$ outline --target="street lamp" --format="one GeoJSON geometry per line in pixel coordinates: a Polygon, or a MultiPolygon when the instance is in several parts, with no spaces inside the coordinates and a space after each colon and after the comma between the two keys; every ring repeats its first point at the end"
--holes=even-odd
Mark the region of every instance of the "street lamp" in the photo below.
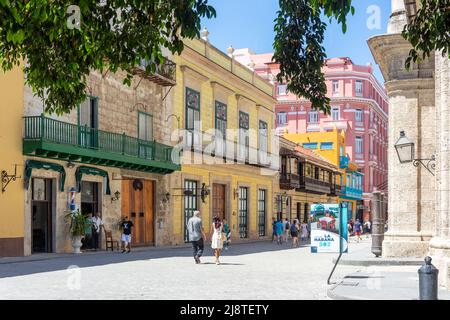
{"type": "Polygon", "coordinates": [[[406,163],[413,162],[414,167],[418,167],[420,163],[425,168],[434,176],[435,164],[435,155],[432,155],[431,158],[423,159],[414,159],[414,142],[407,138],[404,131],[400,131],[400,136],[394,146],[396,150],[400,163],[406,163]]]}

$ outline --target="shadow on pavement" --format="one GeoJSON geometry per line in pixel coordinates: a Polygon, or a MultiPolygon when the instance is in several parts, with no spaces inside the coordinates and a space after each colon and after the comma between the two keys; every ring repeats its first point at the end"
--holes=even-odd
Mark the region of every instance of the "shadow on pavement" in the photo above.
{"type": "MultiPolygon", "coordinates": [[[[69,267],[76,266],[80,268],[85,268],[137,261],[178,257],[192,257],[192,247],[179,247],[157,248],[153,247],[151,248],[136,248],[129,254],[117,252],[107,252],[103,251],[76,255],[49,255],[50,258],[44,258],[41,260],[27,260],[8,263],[0,263],[0,279],[10,277],[65,270],[69,267]]],[[[266,252],[296,250],[289,244],[276,245],[276,242],[266,241],[262,242],[255,242],[232,244],[228,250],[222,250],[222,257],[232,256],[236,256],[266,252]]],[[[205,248],[203,258],[215,257],[209,244],[205,244],[205,248]]],[[[221,265],[243,265],[238,263],[221,263],[221,265]]],[[[298,248],[303,248],[309,246],[309,244],[304,243],[298,248]]],[[[201,263],[205,265],[210,263],[201,263]]]]}

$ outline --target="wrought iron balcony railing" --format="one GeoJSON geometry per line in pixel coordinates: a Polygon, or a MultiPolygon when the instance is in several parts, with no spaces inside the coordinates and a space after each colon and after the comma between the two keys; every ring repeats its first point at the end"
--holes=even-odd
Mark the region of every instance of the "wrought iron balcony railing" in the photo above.
{"type": "Polygon", "coordinates": [[[119,134],[79,125],[69,123],[42,116],[26,116],[24,120],[24,154],[95,164],[160,173],[168,173],[180,169],[179,165],[174,162],[176,153],[172,153],[173,147],[156,142],[143,140],[123,134],[119,134]]]}

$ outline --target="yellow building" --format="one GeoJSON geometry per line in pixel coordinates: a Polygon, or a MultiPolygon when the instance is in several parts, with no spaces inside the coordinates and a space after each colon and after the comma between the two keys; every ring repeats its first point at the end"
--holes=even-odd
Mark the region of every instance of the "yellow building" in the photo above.
{"type": "Polygon", "coordinates": [[[358,166],[354,163],[350,161],[348,156],[345,151],[346,146],[345,141],[345,135],[344,131],[336,130],[324,132],[311,132],[300,134],[288,134],[284,135],[285,138],[305,148],[313,151],[324,157],[340,169],[341,177],[337,176],[337,183],[339,191],[339,202],[347,204],[349,214],[349,218],[354,219],[359,218],[362,222],[362,212],[360,209],[362,198],[362,191],[363,187],[362,182],[363,174],[358,171],[358,166]]]}
{"type": "Polygon", "coordinates": [[[6,73],[0,72],[0,83],[1,93],[0,108],[1,112],[0,121],[0,145],[2,146],[0,160],[1,181],[2,179],[0,198],[0,256],[22,256],[24,253],[24,239],[25,235],[24,218],[24,201],[23,182],[20,178],[14,181],[13,176],[19,177],[23,176],[22,133],[22,127],[24,80],[24,75],[20,68],[16,67],[11,71],[6,73]]]}
{"type": "Polygon", "coordinates": [[[299,146],[295,143],[280,137],[280,152],[281,162],[279,176],[279,181],[274,188],[275,194],[275,207],[278,218],[291,220],[297,219],[301,222],[304,221],[308,222],[310,218],[310,209],[312,204],[323,203],[338,203],[338,197],[336,191],[336,180],[340,179],[340,172],[337,167],[328,160],[312,151],[299,146]]]}
{"type": "Polygon", "coordinates": [[[172,206],[172,244],[181,244],[188,240],[185,225],[196,209],[200,211],[206,233],[210,233],[213,215],[226,218],[230,227],[233,239],[260,239],[271,235],[273,187],[276,171],[270,169],[272,148],[278,153],[278,149],[273,147],[270,134],[274,123],[274,108],[276,101],[273,97],[273,86],[253,72],[211,45],[207,40],[185,40],[185,48],[181,56],[174,57],[177,67],[177,83],[174,94],[174,117],[170,119],[173,129],[177,124],[182,131],[183,144],[182,171],[171,174],[172,206]]]}

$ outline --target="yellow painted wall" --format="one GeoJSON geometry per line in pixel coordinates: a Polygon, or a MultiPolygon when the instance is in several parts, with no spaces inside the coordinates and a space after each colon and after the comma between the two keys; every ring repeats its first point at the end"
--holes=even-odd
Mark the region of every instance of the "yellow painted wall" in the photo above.
{"type": "MultiPolygon", "coordinates": [[[[180,117],[180,125],[181,129],[185,128],[185,98],[186,88],[200,92],[200,115],[202,126],[201,130],[205,132],[211,129],[215,129],[215,99],[227,105],[227,129],[239,129],[239,110],[249,113],[250,139],[250,148],[258,148],[257,134],[260,120],[266,121],[270,133],[273,127],[275,99],[263,90],[249,83],[255,76],[247,68],[234,66],[232,70],[228,70],[227,62],[228,57],[213,47],[199,40],[189,40],[186,48],[182,55],[173,57],[177,67],[177,84],[174,89],[174,113],[180,117]],[[257,136],[251,134],[252,128],[257,136]]],[[[182,190],[184,179],[196,180],[200,189],[203,182],[212,190],[212,182],[219,180],[226,181],[228,188],[225,201],[227,208],[226,212],[230,219],[228,222],[232,230],[233,238],[238,237],[238,197],[232,193],[240,186],[249,187],[249,209],[248,216],[249,238],[256,238],[258,233],[257,210],[258,189],[266,189],[266,236],[271,236],[271,221],[273,214],[273,191],[274,175],[261,175],[261,169],[255,166],[239,164],[217,164],[215,165],[182,165],[181,173],[176,173],[172,175],[174,181],[173,186],[174,190],[179,190],[173,201],[173,217],[172,224],[174,244],[181,243],[184,235],[184,214],[182,190]]],[[[207,233],[210,227],[212,206],[212,198],[210,194],[204,204],[199,201],[205,229],[207,233]]],[[[269,133],[268,141],[268,151],[272,151],[269,133]]],[[[237,141],[237,135],[233,139],[229,135],[227,139],[237,141]]]]}
{"type": "MultiPolygon", "coordinates": [[[[0,170],[6,170],[8,174],[14,174],[14,165],[18,164],[17,171],[17,175],[23,177],[24,162],[22,152],[22,126],[24,87],[24,76],[21,67],[15,67],[13,70],[6,73],[0,71],[0,140],[1,151],[0,152],[0,170]]],[[[18,179],[9,183],[4,193],[0,193],[0,238],[19,238],[24,237],[24,200],[23,179],[18,179]]]]}
{"type": "MultiPolygon", "coordinates": [[[[328,132],[312,132],[300,134],[285,134],[284,137],[285,138],[301,145],[304,143],[314,142],[318,143],[318,148],[313,151],[319,154],[331,162],[338,167],[340,166],[340,148],[343,147],[345,148],[345,134],[336,130],[328,132]],[[320,150],[320,142],[333,142],[333,150],[320,150]]],[[[349,166],[348,169],[338,169],[342,174],[342,178],[343,180],[341,184],[343,186],[347,186],[347,174],[350,174],[350,178],[351,180],[353,175],[351,172],[357,170],[357,166],[355,163],[349,162],[349,166]]],[[[351,202],[353,206],[353,216],[356,210],[357,201],[343,198],[339,198],[339,202],[351,202]]]]}
{"type": "MultiPolygon", "coordinates": [[[[214,167],[205,165],[201,166],[190,165],[188,166],[183,166],[181,176],[185,179],[197,179],[199,188],[203,182],[212,190],[212,183],[218,179],[229,179],[230,184],[225,196],[226,216],[228,216],[228,223],[231,229],[233,239],[239,238],[238,219],[239,215],[238,206],[238,197],[234,195],[234,191],[240,186],[249,188],[248,203],[248,224],[249,238],[257,238],[258,229],[257,208],[258,190],[262,189],[266,190],[266,236],[271,236],[271,220],[273,216],[272,200],[273,198],[273,178],[262,176],[255,174],[255,169],[246,170],[243,166],[239,166],[242,171],[235,170],[229,166],[215,165],[214,167]]],[[[181,243],[184,233],[184,215],[183,210],[184,200],[182,196],[174,198],[173,207],[174,212],[173,219],[173,231],[174,239],[178,239],[181,243]]],[[[204,204],[199,197],[199,210],[201,214],[205,231],[208,235],[212,230],[210,224],[212,220],[212,193],[206,199],[204,204]]]]}
{"type": "Polygon", "coordinates": [[[286,134],[282,137],[301,145],[304,143],[314,142],[318,143],[318,148],[313,151],[319,154],[330,161],[335,165],[339,167],[340,157],[340,147],[343,146],[345,147],[345,136],[341,133],[335,130],[336,131],[324,132],[313,132],[298,134],[286,134]],[[320,142],[333,142],[333,150],[320,150],[320,142]]]}

